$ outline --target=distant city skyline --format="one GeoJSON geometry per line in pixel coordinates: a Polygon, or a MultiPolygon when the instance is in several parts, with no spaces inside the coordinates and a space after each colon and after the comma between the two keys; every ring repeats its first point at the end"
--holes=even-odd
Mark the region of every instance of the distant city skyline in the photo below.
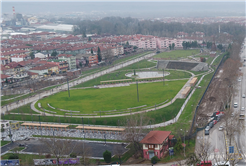
{"type": "Polygon", "coordinates": [[[59,15],[78,12],[83,12],[87,14],[98,12],[102,13],[102,16],[110,16],[133,17],[147,18],[166,17],[201,17],[224,16],[245,16],[245,1],[229,2],[228,1],[222,2],[163,2],[80,2],[62,2],[64,1],[56,2],[17,2],[9,1],[11,2],[2,1],[2,14],[4,13],[11,14],[13,5],[15,8],[15,12],[25,14],[55,14],[53,15],[59,14],[59,15]]]}

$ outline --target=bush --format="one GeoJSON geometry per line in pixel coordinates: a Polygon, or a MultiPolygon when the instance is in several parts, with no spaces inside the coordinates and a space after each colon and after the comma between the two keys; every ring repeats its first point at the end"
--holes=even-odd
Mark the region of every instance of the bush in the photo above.
{"type": "Polygon", "coordinates": [[[151,158],[151,163],[154,164],[155,164],[159,161],[161,160],[156,156],[155,156],[151,158]]]}
{"type": "Polygon", "coordinates": [[[77,157],[76,153],[71,153],[70,156],[72,158],[76,158],[77,157]]]}
{"type": "Polygon", "coordinates": [[[45,158],[51,158],[51,156],[52,155],[49,154],[45,155],[45,158]]]}
{"type": "Polygon", "coordinates": [[[181,151],[183,149],[182,142],[181,138],[180,137],[174,147],[174,150],[177,152],[181,151]]]}
{"type": "Polygon", "coordinates": [[[106,150],[103,154],[104,160],[106,163],[110,163],[111,161],[111,152],[110,152],[106,150]]]}
{"type": "Polygon", "coordinates": [[[19,156],[16,154],[11,154],[8,159],[19,159],[19,156]]]}

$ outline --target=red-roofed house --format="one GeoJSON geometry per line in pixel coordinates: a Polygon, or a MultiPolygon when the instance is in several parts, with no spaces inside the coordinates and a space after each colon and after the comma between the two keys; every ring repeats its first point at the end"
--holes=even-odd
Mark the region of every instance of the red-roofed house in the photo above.
{"type": "Polygon", "coordinates": [[[149,159],[150,159],[155,156],[156,156],[160,159],[162,157],[163,157],[165,151],[167,151],[170,145],[170,138],[172,138],[171,131],[151,131],[139,142],[143,144],[143,154],[144,158],[149,159]]]}
{"type": "Polygon", "coordinates": [[[30,56],[26,55],[15,55],[11,57],[12,62],[19,62],[24,61],[31,58],[30,56]]]}
{"type": "Polygon", "coordinates": [[[10,78],[12,77],[7,75],[1,74],[1,81],[2,87],[4,84],[8,84],[6,83],[12,80],[10,78]]]}

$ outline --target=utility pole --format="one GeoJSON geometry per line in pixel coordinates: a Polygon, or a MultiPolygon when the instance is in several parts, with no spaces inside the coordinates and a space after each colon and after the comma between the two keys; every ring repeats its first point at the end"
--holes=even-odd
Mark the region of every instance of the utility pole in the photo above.
{"type": "Polygon", "coordinates": [[[85,166],[85,154],[84,147],[85,139],[84,128],[83,117],[82,117],[83,131],[84,140],[83,143],[83,160],[85,166]]]}
{"type": "Polygon", "coordinates": [[[42,138],[42,130],[41,126],[40,115],[39,116],[39,120],[40,126],[41,136],[42,138]]]}
{"type": "Polygon", "coordinates": [[[164,67],[163,70],[163,87],[165,85],[164,78],[164,67]]]}
{"type": "Polygon", "coordinates": [[[137,97],[139,103],[139,98],[138,85],[138,80],[136,80],[137,90],[137,97]]]}
{"type": "Polygon", "coordinates": [[[69,84],[68,79],[68,78],[67,79],[68,90],[68,94],[70,98],[69,84]]]}

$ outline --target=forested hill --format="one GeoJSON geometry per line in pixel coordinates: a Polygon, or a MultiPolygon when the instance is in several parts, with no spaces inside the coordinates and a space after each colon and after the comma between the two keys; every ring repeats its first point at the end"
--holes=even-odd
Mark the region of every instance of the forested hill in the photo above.
{"type": "Polygon", "coordinates": [[[127,18],[115,17],[107,17],[97,21],[91,21],[87,20],[81,21],[75,23],[77,26],[74,27],[74,34],[97,33],[97,34],[108,33],[114,35],[129,35],[136,34],[153,35],[163,37],[173,37],[176,33],[181,31],[185,32],[190,33],[198,31],[200,32],[204,32],[206,36],[215,35],[219,33],[219,24],[221,33],[226,32],[234,36],[238,36],[245,32],[245,27],[231,22],[227,23],[200,24],[190,23],[184,23],[186,24],[178,23],[164,23],[160,21],[154,21],[148,20],[140,21],[136,19],[128,17],[127,18]]]}

